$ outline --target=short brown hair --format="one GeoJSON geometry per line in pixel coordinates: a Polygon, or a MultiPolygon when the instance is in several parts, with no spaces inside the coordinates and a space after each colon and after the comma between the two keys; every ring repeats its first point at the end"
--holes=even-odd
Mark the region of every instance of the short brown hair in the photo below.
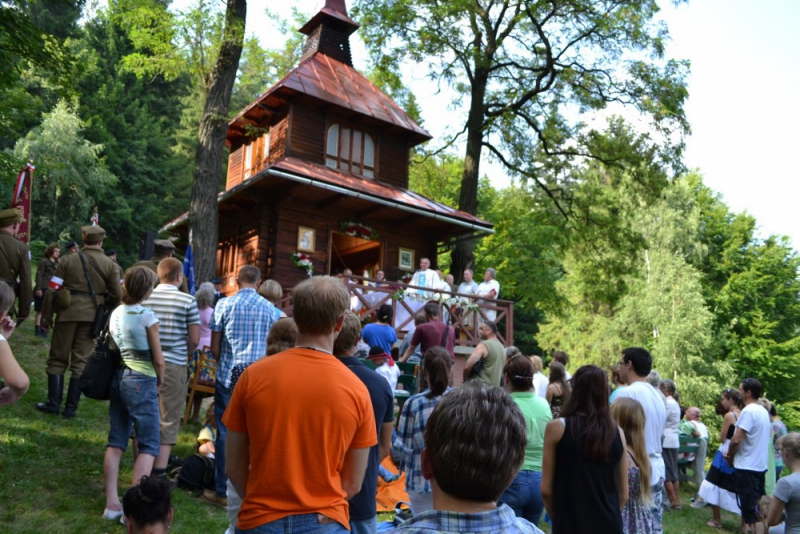
{"type": "Polygon", "coordinates": [[[54,243],[52,244],[51,244],[46,248],[44,253],[44,257],[49,258],[51,258],[55,250],[60,250],[60,246],[58,243],[54,243]]]}
{"type": "Polygon", "coordinates": [[[133,266],[127,270],[124,277],[122,303],[129,305],[137,304],[145,299],[158,282],[158,277],[152,270],[147,267],[141,266],[133,266]]]}
{"type": "Polygon", "coordinates": [[[334,342],[334,346],[333,351],[335,356],[342,356],[349,355],[355,347],[361,332],[361,324],[357,315],[351,311],[346,311],[344,321],[342,327],[334,342]]]}
{"type": "Polygon", "coordinates": [[[281,284],[274,280],[270,279],[263,282],[257,289],[258,294],[268,301],[273,304],[277,304],[278,300],[283,296],[283,290],[281,284]]]}
{"type": "Polygon", "coordinates": [[[424,436],[426,454],[432,467],[433,477],[444,492],[456,498],[483,503],[497,501],[512,481],[523,462],[527,440],[527,426],[521,410],[506,391],[498,387],[489,387],[479,380],[472,380],[446,394],[433,411],[428,421],[424,436]]]}
{"type": "Polygon", "coordinates": [[[306,334],[328,334],[332,333],[339,319],[345,311],[349,310],[350,296],[348,289],[335,277],[327,276],[317,276],[298,283],[293,290],[293,317],[298,327],[299,332],[306,334]]]}
{"type": "Polygon", "coordinates": [[[237,278],[237,282],[240,282],[248,284],[255,284],[259,281],[261,277],[261,273],[259,268],[255,266],[251,265],[244,265],[239,271],[237,278]]]}
{"type": "Polygon", "coordinates": [[[267,338],[267,350],[266,355],[270,356],[294,347],[298,331],[297,326],[292,318],[287,317],[277,320],[270,329],[267,338]]]}
{"type": "Polygon", "coordinates": [[[178,259],[170,257],[160,260],[157,266],[157,273],[160,283],[174,282],[178,280],[179,276],[183,274],[183,265],[178,259]]]}

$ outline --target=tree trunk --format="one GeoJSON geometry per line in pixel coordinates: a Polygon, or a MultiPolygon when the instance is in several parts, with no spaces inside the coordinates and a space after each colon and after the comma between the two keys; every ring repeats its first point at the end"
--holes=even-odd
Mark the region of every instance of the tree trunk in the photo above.
{"type": "MultiPolygon", "coordinates": [[[[467,136],[466,149],[459,201],[459,209],[473,215],[477,213],[478,201],[477,197],[483,136],[484,116],[483,110],[488,78],[488,73],[478,68],[472,86],[470,107],[467,122],[467,136]]],[[[473,267],[475,239],[458,240],[451,256],[450,272],[454,274],[457,280],[461,281],[464,269],[468,267],[473,267]]]]}
{"type": "Polygon", "coordinates": [[[210,280],[216,273],[216,258],[219,225],[217,197],[222,176],[222,159],[227,131],[228,107],[243,47],[247,0],[228,0],[225,17],[225,26],[220,52],[207,81],[207,96],[199,127],[199,138],[189,214],[189,223],[192,230],[192,243],[195,262],[195,275],[198,283],[210,280]]]}

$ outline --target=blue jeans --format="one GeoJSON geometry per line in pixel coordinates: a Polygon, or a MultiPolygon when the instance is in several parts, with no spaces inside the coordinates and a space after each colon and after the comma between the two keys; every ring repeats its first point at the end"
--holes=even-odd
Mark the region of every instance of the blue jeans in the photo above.
{"type": "Polygon", "coordinates": [[[157,379],[123,367],[118,370],[112,381],[109,394],[110,399],[109,410],[110,429],[108,437],[108,447],[118,448],[125,452],[131,433],[131,426],[135,427],[139,452],[157,457],[160,450],[160,413],[159,409],[157,379]]]}
{"type": "Polygon", "coordinates": [[[503,494],[500,499],[501,502],[509,506],[514,512],[517,517],[521,517],[536,525],[539,523],[544,507],[541,491],[541,485],[542,475],[540,471],[524,470],[521,469],[510,485],[503,494]]]}
{"type": "Polygon", "coordinates": [[[236,529],[237,534],[327,534],[333,533],[342,534],[349,534],[348,529],[338,523],[331,520],[320,514],[313,513],[308,514],[289,516],[260,526],[253,529],[246,530],[236,529]]]}
{"type": "Polygon", "coordinates": [[[215,410],[215,416],[217,424],[217,436],[215,442],[215,490],[218,496],[225,497],[227,494],[227,478],[225,474],[225,446],[227,434],[227,429],[223,423],[222,418],[230,401],[232,390],[225,387],[217,380],[215,383],[215,392],[214,396],[215,410]]]}
{"type": "Polygon", "coordinates": [[[377,534],[377,515],[369,519],[358,521],[350,520],[351,534],[377,534]]]}

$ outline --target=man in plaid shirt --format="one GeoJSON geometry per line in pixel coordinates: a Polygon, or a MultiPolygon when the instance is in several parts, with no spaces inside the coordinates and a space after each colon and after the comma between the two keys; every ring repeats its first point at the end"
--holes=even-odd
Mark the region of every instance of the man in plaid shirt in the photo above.
{"type": "Polygon", "coordinates": [[[263,357],[266,353],[266,338],[270,329],[280,316],[279,310],[256,292],[261,276],[260,270],[256,266],[246,265],[241,268],[237,276],[238,292],[234,296],[219,300],[209,326],[212,332],[211,343],[211,351],[218,363],[215,386],[215,413],[217,424],[217,437],[215,441],[215,491],[205,490],[202,499],[221,507],[227,507],[227,478],[225,474],[225,446],[227,430],[221,419],[231,398],[231,371],[236,364],[251,363],[263,357]]]}
{"type": "Polygon", "coordinates": [[[499,387],[490,387],[475,379],[446,394],[432,412],[425,431],[425,448],[422,453],[422,471],[425,478],[431,480],[434,509],[416,515],[392,531],[402,534],[454,534],[466,532],[477,533],[544,534],[538,528],[523,518],[517,518],[509,506],[497,502],[516,474],[523,462],[527,440],[527,427],[521,411],[508,394],[499,387]]]}

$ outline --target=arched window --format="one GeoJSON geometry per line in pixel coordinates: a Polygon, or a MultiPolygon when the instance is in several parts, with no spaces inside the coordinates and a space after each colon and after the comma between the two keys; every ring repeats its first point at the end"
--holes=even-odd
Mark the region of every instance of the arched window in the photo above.
{"type": "Polygon", "coordinates": [[[326,166],[336,168],[358,174],[368,178],[374,178],[374,170],[375,148],[373,139],[369,134],[335,124],[328,128],[326,148],[326,166]]]}

